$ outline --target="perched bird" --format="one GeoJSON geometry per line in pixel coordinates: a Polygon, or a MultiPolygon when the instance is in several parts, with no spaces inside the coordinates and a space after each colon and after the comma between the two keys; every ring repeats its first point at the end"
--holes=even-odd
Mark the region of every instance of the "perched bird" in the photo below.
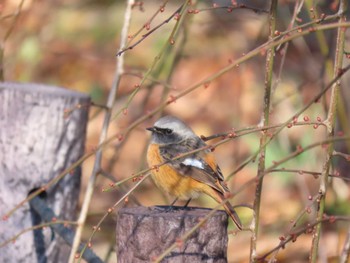
{"type": "MultiPolygon", "coordinates": [[[[156,121],[153,127],[147,128],[152,134],[150,143],[147,153],[147,160],[149,165],[152,170],[152,177],[158,187],[164,191],[182,200],[187,200],[198,197],[199,193],[204,193],[208,195],[218,202],[221,203],[230,193],[220,169],[215,160],[213,153],[208,149],[203,150],[183,157],[179,156],[206,146],[206,143],[198,136],[185,123],[173,116],[165,116],[156,121]]],[[[242,230],[242,224],[237,214],[230,203],[226,202],[223,206],[228,214],[232,219],[238,229],[242,230]]]]}

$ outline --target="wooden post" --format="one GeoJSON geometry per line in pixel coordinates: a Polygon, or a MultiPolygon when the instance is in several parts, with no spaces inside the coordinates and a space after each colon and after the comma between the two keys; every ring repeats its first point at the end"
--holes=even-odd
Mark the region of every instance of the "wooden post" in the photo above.
{"type": "MultiPolygon", "coordinates": [[[[0,213],[2,217],[20,202],[26,198],[29,192],[44,185],[80,158],[83,154],[88,114],[89,97],[87,95],[57,87],[35,84],[0,83],[0,213]]],[[[70,249],[60,237],[49,228],[36,232],[30,231],[20,236],[15,242],[0,248],[0,262],[67,262],[70,249]]],[[[46,190],[45,201],[57,216],[57,220],[74,220],[80,185],[80,169],[76,169],[66,176],[52,187],[46,190]]],[[[0,243],[9,239],[24,229],[31,227],[33,224],[40,223],[40,219],[26,203],[9,218],[0,222],[0,243]]]]}
{"type": "Polygon", "coordinates": [[[174,243],[179,244],[162,262],[172,263],[191,262],[189,263],[201,262],[222,263],[227,262],[227,246],[228,238],[227,233],[228,215],[223,211],[218,211],[201,227],[188,239],[182,242],[179,239],[209,213],[211,209],[198,208],[188,207],[190,208],[175,207],[171,211],[169,207],[136,207],[132,208],[122,208],[118,213],[117,217],[116,240],[116,247],[118,263],[140,263],[151,262],[174,243]]]}

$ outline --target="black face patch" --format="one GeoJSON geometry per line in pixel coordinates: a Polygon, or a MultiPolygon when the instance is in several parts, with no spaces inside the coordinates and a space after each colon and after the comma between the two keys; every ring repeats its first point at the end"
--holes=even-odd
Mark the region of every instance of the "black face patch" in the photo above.
{"type": "Polygon", "coordinates": [[[176,143],[182,140],[182,138],[175,132],[172,129],[166,128],[155,127],[157,126],[153,127],[153,135],[159,143],[176,143]]]}
{"type": "Polygon", "coordinates": [[[158,138],[162,138],[163,141],[169,143],[176,143],[182,140],[182,138],[176,133],[173,133],[169,134],[158,134],[156,135],[160,137],[158,138]]]}
{"type": "Polygon", "coordinates": [[[168,128],[164,128],[154,127],[155,132],[159,133],[160,134],[167,135],[171,135],[173,132],[173,130],[168,128]]]}

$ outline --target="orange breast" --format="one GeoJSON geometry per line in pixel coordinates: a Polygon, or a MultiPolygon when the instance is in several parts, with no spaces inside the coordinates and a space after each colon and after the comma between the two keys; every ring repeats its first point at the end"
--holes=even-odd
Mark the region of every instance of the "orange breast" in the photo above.
{"type": "MultiPolygon", "coordinates": [[[[208,192],[210,187],[200,182],[195,180],[188,176],[184,176],[178,173],[169,165],[165,164],[160,166],[156,169],[152,169],[152,177],[158,187],[164,191],[174,196],[184,200],[191,198],[196,198],[200,192],[208,192]]],[[[151,144],[148,149],[147,158],[148,163],[151,168],[156,167],[164,162],[159,153],[159,146],[155,144],[151,144]]]]}

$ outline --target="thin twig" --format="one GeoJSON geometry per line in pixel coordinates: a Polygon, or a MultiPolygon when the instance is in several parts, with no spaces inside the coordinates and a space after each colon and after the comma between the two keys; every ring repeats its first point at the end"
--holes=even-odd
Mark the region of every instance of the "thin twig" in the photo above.
{"type": "MultiPolygon", "coordinates": [[[[24,3],[24,0],[21,0],[14,14],[11,15],[12,18],[13,16],[13,20],[11,24],[7,30],[2,41],[0,43],[0,81],[4,81],[4,56],[5,42],[7,41],[14,29],[17,21],[21,13],[22,8],[24,3]]],[[[10,17],[6,16],[5,19],[9,18],[10,17]]]]}
{"type": "MultiPolygon", "coordinates": [[[[108,210],[99,221],[93,228],[93,230],[88,239],[88,240],[82,249],[81,254],[82,256],[87,247],[87,246],[92,244],[92,239],[96,233],[96,232],[100,230],[100,227],[103,222],[107,216],[111,214],[117,206],[129,196],[142,182],[148,178],[150,174],[147,174],[142,178],[126,193],[115,203],[112,207],[108,208],[108,210]]],[[[80,262],[80,258],[79,261],[77,262],[80,262]]]]}
{"type": "MultiPolygon", "coordinates": [[[[251,226],[252,230],[252,233],[250,245],[250,262],[255,262],[257,253],[257,242],[259,229],[260,215],[260,208],[262,191],[263,183],[263,176],[265,168],[266,142],[269,140],[268,135],[265,131],[260,138],[259,159],[257,174],[257,182],[255,191],[255,195],[253,207],[254,208],[253,219],[251,226]]],[[[267,52],[265,67],[265,86],[263,106],[263,114],[261,123],[265,126],[269,126],[272,87],[273,69],[275,53],[275,47],[271,47],[267,52]]],[[[272,0],[269,15],[269,40],[273,39],[275,33],[277,14],[277,0],[272,0]]]]}
{"type": "MultiPolygon", "coordinates": [[[[112,118],[113,120],[118,117],[121,113],[127,111],[128,108],[130,104],[136,95],[140,90],[146,80],[151,73],[154,69],[160,59],[164,54],[167,49],[168,45],[173,45],[175,42],[175,36],[177,35],[180,25],[182,25],[184,21],[185,15],[185,11],[187,8],[188,2],[191,0],[186,0],[186,1],[181,7],[179,14],[179,20],[178,18],[174,27],[171,32],[167,42],[165,43],[158,54],[154,59],[152,64],[148,71],[145,74],[139,84],[135,85],[135,88],[128,98],[127,101],[123,107],[121,107],[119,111],[116,112],[112,118]]],[[[165,106],[158,108],[157,112],[162,110],[165,106]]]]}
{"type": "MultiPolygon", "coordinates": [[[[111,181],[111,182],[116,183],[117,183],[117,179],[110,174],[102,170],[98,173],[100,174],[111,181]]],[[[141,206],[141,204],[137,198],[134,198],[136,197],[132,195],[128,198],[131,199],[137,206],[141,206]]],[[[121,190],[121,195],[123,192],[127,192],[125,188],[122,187],[120,190],[121,190]]]]}
{"type": "Polygon", "coordinates": [[[277,248],[279,249],[274,248],[273,254],[269,260],[269,263],[276,262],[276,257],[278,253],[281,248],[285,248],[282,246],[284,245],[285,237],[289,235],[294,229],[294,232],[297,225],[297,224],[303,217],[306,214],[310,213],[310,207],[316,202],[317,194],[309,199],[312,202],[306,206],[305,206],[303,210],[299,212],[299,213],[293,221],[291,221],[291,225],[288,230],[287,233],[280,237],[280,240],[279,245],[277,248]]]}
{"type": "Polygon", "coordinates": [[[1,248],[11,243],[16,241],[19,237],[25,233],[29,232],[34,230],[52,226],[53,224],[72,225],[76,225],[76,223],[75,221],[57,220],[55,221],[43,223],[36,225],[27,228],[22,230],[7,240],[3,241],[5,242],[0,243],[0,248],[1,248]]]}
{"type": "Polygon", "coordinates": [[[350,247],[350,228],[349,226],[348,231],[345,242],[344,241],[344,246],[340,256],[339,263],[345,263],[349,262],[348,259],[349,261],[350,247]]]}
{"type": "MultiPolygon", "coordinates": [[[[300,169],[290,169],[282,168],[280,169],[274,169],[270,170],[270,173],[276,172],[280,172],[295,173],[302,175],[303,174],[308,174],[314,176],[314,178],[317,178],[323,174],[321,172],[309,171],[304,170],[300,169]]],[[[337,178],[347,181],[350,181],[350,178],[346,177],[347,176],[342,176],[336,173],[334,174],[329,174],[330,177],[337,178]]]]}
{"type": "Polygon", "coordinates": [[[333,151],[333,156],[339,156],[343,158],[347,161],[349,162],[350,160],[350,154],[346,154],[338,151],[333,151]]]}
{"type": "MultiPolygon", "coordinates": [[[[261,131],[265,132],[269,130],[278,128],[283,127],[285,127],[285,122],[282,123],[265,126],[251,126],[236,130],[232,129],[232,131],[215,134],[209,136],[205,136],[201,135],[202,140],[207,141],[212,140],[218,138],[224,138],[228,136],[240,137],[240,136],[256,132],[261,131]]],[[[327,126],[322,122],[318,121],[316,122],[305,121],[301,122],[296,122],[290,123],[291,126],[287,128],[291,128],[295,126],[313,126],[314,128],[318,128],[318,126],[327,126]]]]}
{"type": "MultiPolygon", "coordinates": [[[[317,147],[321,146],[325,144],[332,143],[339,141],[346,141],[350,140],[350,136],[348,137],[335,137],[331,138],[318,142],[309,145],[304,148],[300,149],[296,151],[276,162],[268,168],[265,171],[259,178],[255,177],[249,180],[242,185],[236,190],[232,192],[231,191],[231,196],[234,197],[245,189],[252,185],[252,184],[256,183],[256,181],[262,177],[263,177],[268,174],[277,167],[286,162],[305,152],[314,148],[317,147]]],[[[233,198],[228,198],[231,199],[233,198]]]]}
{"type": "Polygon", "coordinates": [[[269,10],[261,9],[243,4],[234,4],[236,5],[231,5],[223,6],[215,5],[211,7],[207,8],[197,9],[192,12],[196,14],[204,11],[208,11],[220,9],[226,9],[228,13],[229,12],[232,12],[233,10],[242,9],[250,10],[256,13],[269,13],[269,10]]]}
{"type": "MultiPolygon", "coordinates": [[[[325,202],[328,186],[328,177],[331,164],[332,156],[334,148],[332,143],[328,148],[325,160],[322,166],[323,167],[319,190],[319,199],[317,211],[317,220],[321,222],[322,217],[324,216],[325,202]]],[[[328,129],[327,134],[328,138],[332,138],[334,134],[336,115],[338,104],[337,100],[339,95],[340,85],[340,79],[333,86],[331,92],[331,96],[330,103],[327,120],[328,124],[328,129]]],[[[342,71],[344,43],[345,43],[345,28],[341,27],[338,28],[335,58],[334,66],[335,65],[333,76],[336,77],[342,71]]],[[[313,235],[312,241],[312,245],[310,253],[310,263],[316,263],[317,261],[319,245],[322,224],[318,224],[313,235]]],[[[345,10],[347,10],[347,6],[348,0],[341,0],[339,4],[339,14],[341,14],[339,19],[339,23],[346,21],[345,10]]]]}
{"type": "MultiPolygon", "coordinates": [[[[83,229],[92,197],[94,190],[96,178],[98,173],[101,169],[102,153],[102,148],[99,148],[96,153],[96,155],[93,170],[88,183],[84,197],[84,199],[78,220],[77,219],[78,224],[71,251],[69,259],[69,263],[73,263],[76,257],[81,258],[82,254],[76,255],[80,242],[83,229]]],[[[108,109],[105,114],[103,125],[100,136],[99,143],[100,145],[106,141],[108,128],[112,114],[112,108],[115,102],[121,76],[124,70],[123,68],[124,64],[124,56],[120,56],[118,60],[117,60],[115,76],[111,90],[108,98],[107,105],[108,109]]],[[[124,23],[121,34],[121,41],[120,48],[123,49],[127,41],[127,33],[129,28],[131,17],[131,10],[135,0],[128,0],[126,9],[124,17],[124,23]]]]}
{"type": "Polygon", "coordinates": [[[298,236],[302,234],[308,233],[312,232],[314,227],[324,222],[328,222],[333,223],[337,221],[350,221],[350,217],[340,216],[328,216],[324,217],[320,220],[318,220],[312,223],[309,223],[305,226],[289,234],[290,235],[277,246],[257,259],[262,261],[271,254],[275,251],[285,247],[290,241],[295,242],[298,236]]]}
{"type": "MultiPolygon", "coordinates": [[[[129,36],[128,35],[129,40],[126,46],[130,46],[129,45],[144,29],[149,30],[150,26],[152,22],[157,16],[159,13],[164,11],[165,9],[166,3],[167,5],[168,0],[164,0],[160,7],[161,8],[158,8],[154,14],[150,16],[150,17],[144,25],[135,33],[129,36]]],[[[144,4],[140,5],[143,6],[143,5],[144,4]]],[[[143,9],[142,11],[144,11],[143,9]]]]}
{"type": "MultiPolygon", "coordinates": [[[[279,47],[276,48],[276,49],[282,56],[278,71],[274,85],[273,90],[275,90],[277,86],[281,81],[282,75],[282,71],[284,66],[287,53],[289,45],[290,42],[287,42],[280,51],[279,47]]],[[[288,26],[288,30],[292,29],[296,20],[298,15],[302,9],[302,8],[304,1],[305,0],[301,0],[301,2],[298,0],[295,3],[293,14],[292,18],[288,26]]]]}
{"type": "Polygon", "coordinates": [[[10,36],[16,24],[16,22],[18,18],[21,13],[22,8],[24,3],[24,0],[21,0],[21,1],[18,6],[16,11],[13,15],[13,22],[6,32],[4,37],[3,42],[6,42],[7,40],[10,36]]]}
{"type": "MultiPolygon", "coordinates": [[[[293,120],[299,116],[315,102],[320,100],[319,99],[334,85],[334,83],[338,82],[341,78],[350,68],[350,63],[348,66],[343,69],[338,73],[339,75],[334,78],[329,84],[308,103],[302,108],[294,115],[285,122],[285,126],[281,126],[271,137],[269,141],[266,142],[266,144],[270,143],[274,137],[282,131],[288,124],[293,123],[293,120]]],[[[246,160],[231,173],[227,176],[227,180],[228,179],[230,178],[241,170],[249,163],[253,160],[255,160],[259,152],[259,149],[256,153],[247,158],[246,160]]]]}
{"type": "Polygon", "coordinates": [[[116,55],[117,56],[119,56],[128,50],[130,50],[132,49],[143,41],[154,32],[164,25],[165,24],[169,23],[172,18],[177,14],[179,13],[183,6],[182,4],[172,15],[161,23],[156,26],[150,30],[145,34],[141,36],[141,37],[138,41],[131,45],[119,51],[116,55]]]}

